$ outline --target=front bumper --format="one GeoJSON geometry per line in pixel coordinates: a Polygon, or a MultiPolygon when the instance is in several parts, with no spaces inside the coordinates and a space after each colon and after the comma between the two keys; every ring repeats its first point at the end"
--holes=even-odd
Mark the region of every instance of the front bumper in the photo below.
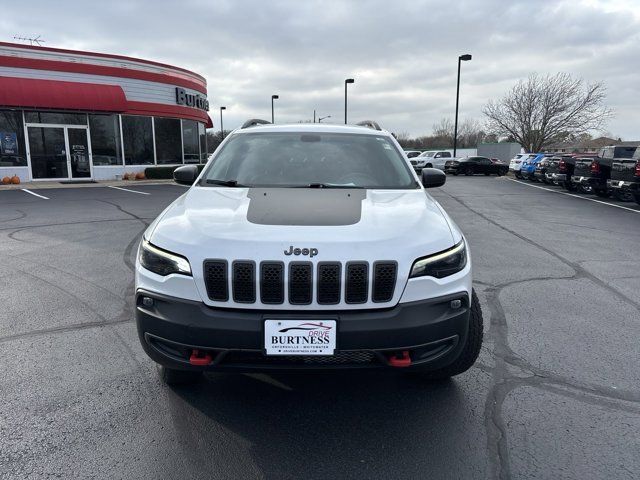
{"type": "Polygon", "coordinates": [[[139,290],[136,294],[136,319],[139,337],[145,351],[156,362],[171,368],[181,369],[254,371],[268,369],[390,368],[389,357],[399,352],[408,351],[414,366],[427,364],[435,369],[445,366],[457,358],[466,341],[470,310],[470,298],[466,292],[425,300],[400,304],[388,309],[340,311],[316,311],[312,312],[291,310],[276,311],[225,309],[208,307],[202,303],[139,290]],[[284,357],[268,357],[263,354],[264,346],[263,331],[265,319],[326,320],[337,320],[337,348],[334,356],[326,357],[288,356],[284,357]],[[209,365],[195,367],[189,363],[189,355],[194,349],[210,353],[213,360],[209,365]],[[461,307],[452,308],[452,300],[461,300],[461,307]],[[152,299],[151,306],[143,303],[144,297],[152,299]]]}
{"type": "Polygon", "coordinates": [[[640,182],[632,182],[620,180],[612,180],[608,179],[607,182],[607,187],[613,189],[622,190],[626,190],[630,191],[634,193],[640,193],[640,182]]]}

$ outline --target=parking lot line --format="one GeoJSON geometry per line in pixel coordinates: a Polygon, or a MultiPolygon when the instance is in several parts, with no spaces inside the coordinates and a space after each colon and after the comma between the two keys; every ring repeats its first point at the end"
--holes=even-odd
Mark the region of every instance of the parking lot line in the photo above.
{"type": "Polygon", "coordinates": [[[540,186],[530,184],[510,178],[502,177],[508,180],[527,186],[540,189],[551,192],[559,194],[571,196],[577,198],[594,202],[609,206],[626,210],[636,213],[640,213],[640,210],[635,209],[614,204],[607,202],[585,197],[567,192],[563,192],[548,188],[540,186]]]}
{"type": "Polygon", "coordinates": [[[30,194],[43,199],[48,200],[49,200],[49,198],[45,196],[35,193],[27,189],[20,189],[23,191],[30,194]]]}
{"type": "Polygon", "coordinates": [[[132,190],[125,188],[114,186],[107,186],[107,188],[111,188],[129,192],[134,193],[145,195],[149,195],[151,194],[147,192],[143,192],[132,190]]]}

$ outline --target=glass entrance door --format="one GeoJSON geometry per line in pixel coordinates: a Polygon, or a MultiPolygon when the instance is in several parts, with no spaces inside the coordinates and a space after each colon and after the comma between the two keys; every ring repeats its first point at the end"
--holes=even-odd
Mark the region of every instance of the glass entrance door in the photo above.
{"type": "Polygon", "coordinates": [[[59,126],[28,126],[28,135],[32,174],[33,179],[72,179],[91,178],[92,174],[87,132],[86,128],[59,126]]]}
{"type": "Polygon", "coordinates": [[[37,127],[28,127],[28,133],[32,173],[33,179],[54,178],[68,178],[69,175],[65,137],[65,128],[37,127]]]}
{"type": "Polygon", "coordinates": [[[91,178],[91,168],[87,138],[87,130],[82,128],[73,128],[69,127],[66,128],[68,137],[70,169],[71,178],[91,178]]]}

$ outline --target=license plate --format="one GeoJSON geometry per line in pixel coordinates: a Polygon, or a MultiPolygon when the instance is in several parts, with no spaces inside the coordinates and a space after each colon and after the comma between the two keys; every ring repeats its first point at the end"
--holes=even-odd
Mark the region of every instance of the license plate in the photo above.
{"type": "Polygon", "coordinates": [[[337,326],[335,320],[284,320],[270,319],[265,321],[264,342],[266,355],[333,355],[336,348],[336,336],[337,326]]]}

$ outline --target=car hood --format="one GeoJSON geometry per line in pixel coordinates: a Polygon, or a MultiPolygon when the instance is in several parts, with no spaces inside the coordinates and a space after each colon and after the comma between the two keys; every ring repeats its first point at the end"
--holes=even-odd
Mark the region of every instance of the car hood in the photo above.
{"type": "MultiPolygon", "coordinates": [[[[389,260],[398,262],[398,280],[406,280],[415,259],[448,249],[462,239],[462,234],[433,198],[420,189],[404,190],[392,190],[280,188],[223,188],[194,186],[167,208],[145,233],[146,238],[156,246],[185,256],[191,264],[194,278],[204,300],[208,303],[202,272],[202,264],[206,259],[251,260],[259,264],[263,261],[310,261],[314,263],[325,261],[368,261],[389,260]],[[300,248],[298,254],[286,254],[300,248]],[[311,248],[317,253],[311,257],[311,248]]],[[[397,291],[398,299],[402,288],[397,291]]]]}

